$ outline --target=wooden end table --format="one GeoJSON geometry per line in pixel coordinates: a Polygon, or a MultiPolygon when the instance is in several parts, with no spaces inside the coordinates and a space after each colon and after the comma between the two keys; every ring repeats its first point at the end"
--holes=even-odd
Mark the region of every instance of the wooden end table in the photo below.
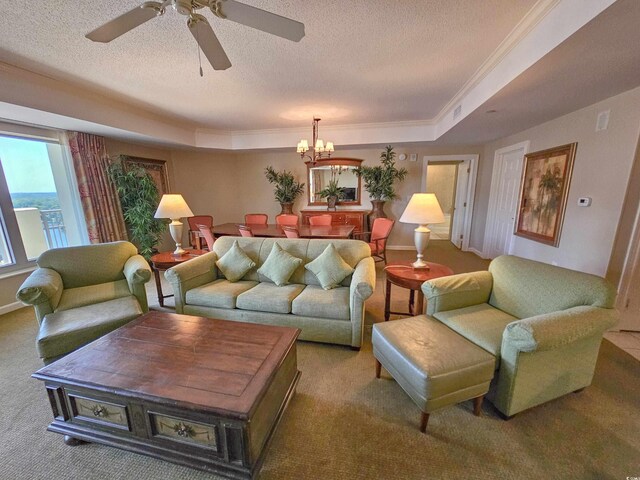
{"type": "Polygon", "coordinates": [[[445,276],[452,275],[454,272],[448,266],[428,261],[429,269],[413,269],[411,262],[397,262],[399,263],[390,264],[385,267],[386,279],[385,310],[385,321],[388,321],[391,314],[398,315],[418,315],[424,312],[424,294],[422,293],[421,286],[425,281],[445,276]],[[391,298],[391,284],[405,288],[410,289],[409,308],[409,312],[396,312],[390,310],[391,298]],[[417,298],[414,297],[417,291],[417,298]]]}
{"type": "Polygon", "coordinates": [[[171,252],[162,252],[152,256],[150,260],[155,279],[158,297],[158,301],[160,306],[164,307],[164,299],[174,296],[172,295],[163,295],[159,273],[184,262],[197,257],[208,252],[205,250],[200,250],[192,249],[190,250],[186,250],[186,253],[182,255],[175,255],[171,252]]]}

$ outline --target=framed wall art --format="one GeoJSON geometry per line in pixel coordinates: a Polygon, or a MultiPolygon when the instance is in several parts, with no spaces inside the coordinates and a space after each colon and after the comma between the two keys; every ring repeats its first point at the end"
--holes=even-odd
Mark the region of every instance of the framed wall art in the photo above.
{"type": "Polygon", "coordinates": [[[125,169],[130,166],[138,166],[146,170],[153,179],[158,189],[159,197],[162,197],[162,195],[170,192],[167,170],[166,165],[166,161],[162,160],[157,160],[138,157],[124,156],[123,158],[123,162],[125,169]]]}
{"type": "Polygon", "coordinates": [[[522,178],[516,224],[515,235],[557,247],[559,243],[576,151],[578,143],[573,143],[541,151],[525,154],[524,169],[522,178]]]}

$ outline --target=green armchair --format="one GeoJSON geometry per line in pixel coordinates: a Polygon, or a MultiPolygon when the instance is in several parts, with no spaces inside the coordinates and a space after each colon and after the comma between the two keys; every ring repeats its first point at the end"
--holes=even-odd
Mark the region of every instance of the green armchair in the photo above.
{"type": "Polygon", "coordinates": [[[529,408],[590,385],[593,375],[603,333],[618,321],[618,313],[613,308],[616,292],[603,278],[513,256],[501,256],[492,261],[488,271],[449,276],[425,282],[421,288],[427,300],[427,313],[496,357],[496,372],[488,397],[499,411],[508,417],[529,408]]]}
{"type": "Polygon", "coordinates": [[[135,246],[128,242],[121,241],[110,243],[46,250],[37,260],[38,267],[24,282],[17,293],[16,298],[25,304],[33,306],[40,326],[36,344],[38,352],[45,365],[117,328],[149,310],[144,285],[151,278],[151,270],[146,260],[138,254],[135,246]]]}

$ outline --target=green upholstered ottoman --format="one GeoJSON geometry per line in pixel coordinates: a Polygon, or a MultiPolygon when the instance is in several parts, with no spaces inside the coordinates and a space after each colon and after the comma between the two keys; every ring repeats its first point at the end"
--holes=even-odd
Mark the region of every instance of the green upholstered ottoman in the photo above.
{"type": "Polygon", "coordinates": [[[388,371],[422,411],[420,430],[425,433],[430,412],[440,408],[474,398],[474,414],[479,415],[483,397],[488,391],[495,369],[495,357],[458,334],[440,322],[424,315],[414,317],[374,324],[372,336],[373,352],[376,359],[376,377],[379,378],[381,364],[388,371]]]}

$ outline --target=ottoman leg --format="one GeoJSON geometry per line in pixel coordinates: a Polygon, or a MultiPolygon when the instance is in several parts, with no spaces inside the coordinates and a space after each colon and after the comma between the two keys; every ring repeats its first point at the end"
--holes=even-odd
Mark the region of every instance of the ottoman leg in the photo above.
{"type": "Polygon", "coordinates": [[[473,399],[474,409],[474,415],[477,416],[481,416],[481,411],[482,403],[484,398],[484,394],[480,396],[473,399]]]}
{"type": "Polygon", "coordinates": [[[376,359],[375,359],[376,377],[376,378],[380,378],[381,372],[381,363],[376,359]]]}
{"type": "Polygon", "coordinates": [[[429,413],[422,412],[421,415],[420,428],[420,432],[425,433],[426,433],[426,430],[429,418],[429,413]]]}

